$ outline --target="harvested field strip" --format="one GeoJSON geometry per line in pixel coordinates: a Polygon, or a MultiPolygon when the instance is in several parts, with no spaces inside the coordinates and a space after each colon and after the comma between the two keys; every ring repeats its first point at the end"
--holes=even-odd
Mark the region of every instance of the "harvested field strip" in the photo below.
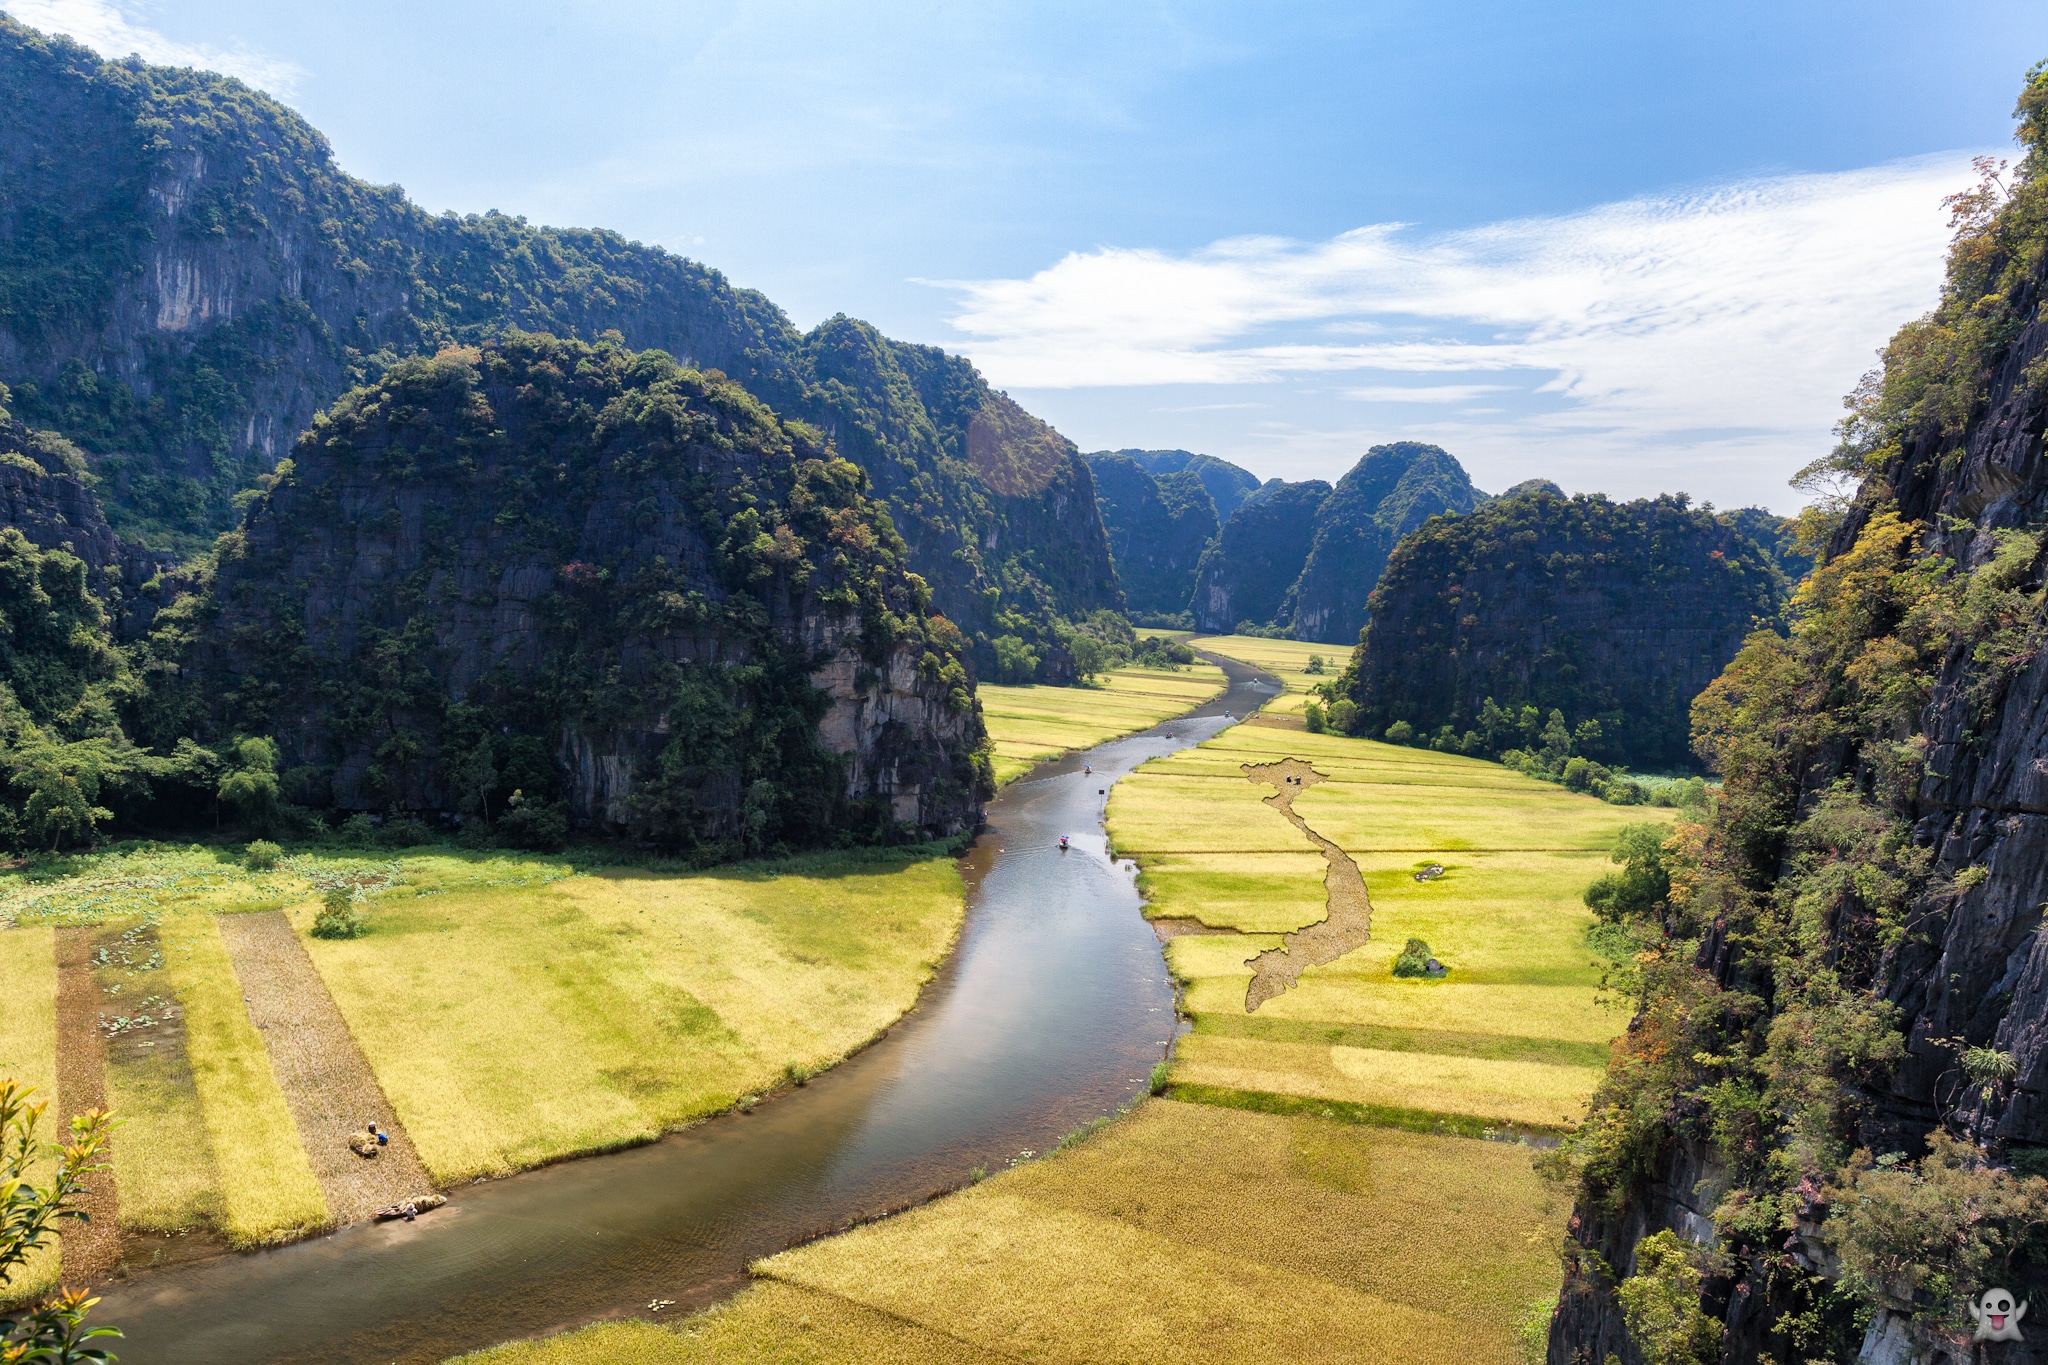
{"type": "Polygon", "coordinates": [[[167,967],[185,1013],[191,1072],[220,1184],[221,1210],[219,1229],[233,1246],[251,1246],[292,1240],[329,1224],[330,1215],[259,1033],[253,1022],[215,917],[201,914],[185,917],[178,926],[178,951],[166,954],[167,967]]]}
{"type": "Polygon", "coordinates": [[[1601,1067],[1555,1066],[1521,1059],[1509,1060],[1321,1045],[1286,1044],[1213,1035],[1192,1035],[1175,1050],[1174,1081],[1245,1091],[1296,1095],[1380,1106],[1410,1106],[1493,1121],[1560,1128],[1573,1126],[1604,1073],[1601,1067]]]}
{"type": "MultiPolygon", "coordinates": [[[[106,1106],[106,1080],[99,990],[92,967],[93,933],[88,928],[68,927],[55,930],[57,974],[57,1101],[45,1122],[55,1119],[55,1131],[45,1136],[55,1138],[67,1132],[72,1117],[106,1106]]],[[[88,1219],[64,1221],[61,1235],[64,1278],[75,1286],[99,1282],[116,1265],[119,1255],[118,1201],[111,1169],[87,1174],[77,1207],[88,1219]]]]}
{"type": "Polygon", "coordinates": [[[1246,992],[1245,1013],[1254,1012],[1265,1002],[1295,985],[1305,969],[1331,962],[1365,943],[1370,938],[1372,906],[1358,867],[1345,852],[1317,833],[1291,808],[1297,796],[1323,779],[1311,765],[1292,759],[1261,765],[1246,765],[1245,776],[1255,784],[1271,785],[1275,792],[1263,802],[1289,819],[1322,853],[1328,864],[1325,882],[1327,897],[1326,918],[1285,935],[1281,946],[1261,952],[1249,960],[1253,975],[1246,992]]]}
{"type": "Polygon", "coordinates": [[[1167,1099],[1188,1104],[1279,1116],[1302,1116],[1373,1128],[1382,1128],[1440,1137],[1495,1141],[1505,1138],[1553,1139],[1568,1130],[1540,1125],[1505,1124],[1479,1117],[1400,1106],[1362,1103],[1318,1097],[1253,1091],[1193,1083],[1175,1083],[1166,1090],[1167,1099]]]}
{"type": "MultiPolygon", "coordinates": [[[[0,929],[0,980],[7,984],[0,992],[0,1078],[10,1078],[35,1091],[33,1099],[51,1104],[37,1133],[46,1141],[61,1138],[58,1118],[57,1001],[58,992],[54,934],[50,928],[0,929]]],[[[0,1303],[31,1298],[55,1286],[60,1279],[61,1254],[54,1242],[32,1254],[25,1266],[0,1290],[0,1303]]],[[[31,1178],[40,1181],[50,1174],[45,1162],[30,1171],[31,1178]]]]}
{"type": "Polygon", "coordinates": [[[286,918],[278,912],[226,916],[219,921],[222,937],[247,999],[250,1018],[258,1029],[332,1220],[344,1223],[362,1220],[379,1208],[432,1192],[432,1185],[360,1050],[286,918]],[[389,1134],[389,1142],[368,1159],[356,1154],[347,1144],[371,1122],[389,1134]]]}
{"type": "Polygon", "coordinates": [[[1201,1015],[1194,1024],[1194,1033],[1281,1043],[1368,1048],[1389,1052],[1418,1052],[1442,1055],[1539,1062],[1555,1066],[1605,1067],[1610,1052],[1606,1044],[1578,1043],[1563,1040],[1279,1018],[1219,1012],[1201,1015]]]}

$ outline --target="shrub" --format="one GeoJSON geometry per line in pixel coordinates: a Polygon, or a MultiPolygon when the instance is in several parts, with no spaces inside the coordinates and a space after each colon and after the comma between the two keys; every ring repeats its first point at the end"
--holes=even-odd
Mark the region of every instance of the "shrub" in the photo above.
{"type": "Polygon", "coordinates": [[[1346,698],[1340,698],[1330,705],[1327,714],[1329,728],[1338,732],[1348,734],[1355,733],[1359,713],[1356,703],[1346,698]]]}
{"type": "Polygon", "coordinates": [[[1721,1358],[1722,1326],[1704,1312],[1700,1302],[1702,1271],[1696,1263],[1696,1252],[1667,1228],[1640,1242],[1635,1252],[1639,1273],[1622,1281],[1617,1290],[1631,1341],[1647,1365],[1707,1365],[1721,1358]]]}
{"type": "Polygon", "coordinates": [[[520,801],[508,808],[495,827],[500,842],[516,847],[538,851],[559,851],[567,842],[568,824],[565,810],[561,803],[548,803],[520,801]]]}
{"type": "Polygon", "coordinates": [[[372,817],[366,813],[359,812],[348,817],[340,827],[339,834],[344,841],[357,846],[369,846],[377,836],[377,827],[372,817]]]}
{"type": "Polygon", "coordinates": [[[245,850],[245,860],[248,866],[255,870],[269,870],[275,868],[283,855],[283,849],[274,842],[259,839],[249,843],[245,850]]]}
{"type": "Polygon", "coordinates": [[[374,842],[382,848],[402,848],[414,846],[432,841],[434,836],[431,828],[416,817],[408,815],[401,817],[387,817],[383,825],[375,833],[374,842]]]}
{"type": "Polygon", "coordinates": [[[1403,745],[1412,744],[1414,737],[1414,729],[1408,721],[1396,721],[1385,730],[1384,736],[1388,742],[1403,745]]]}
{"type": "Polygon", "coordinates": [[[317,912],[312,930],[313,937],[332,940],[351,939],[363,936],[369,929],[364,911],[365,899],[359,887],[332,887],[324,894],[322,908],[317,912]]]}
{"type": "Polygon", "coordinates": [[[1429,946],[1424,940],[1410,937],[1395,961],[1392,973],[1398,977],[1424,977],[1442,974],[1443,970],[1440,963],[1435,973],[1430,972],[1430,965],[1434,960],[1429,946]]]}
{"type": "Polygon", "coordinates": [[[1326,729],[1325,715],[1322,705],[1311,701],[1305,706],[1304,717],[1306,729],[1311,733],[1324,733],[1326,729]]]}

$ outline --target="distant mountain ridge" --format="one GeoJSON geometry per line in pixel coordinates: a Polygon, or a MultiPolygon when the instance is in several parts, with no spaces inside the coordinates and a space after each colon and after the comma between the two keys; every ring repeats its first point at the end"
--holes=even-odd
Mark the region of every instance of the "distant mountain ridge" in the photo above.
{"type": "Polygon", "coordinates": [[[325,138],[284,106],[226,76],[101,59],[82,46],[0,17],[0,373],[24,422],[63,433],[88,453],[116,531],[189,556],[237,521],[236,495],[277,462],[320,409],[350,387],[373,382],[402,358],[521,330],[660,349],[701,370],[729,375],[787,419],[806,422],[867,473],[942,612],[959,623],[980,660],[998,632],[1031,635],[1057,680],[1065,666],[1051,618],[1121,604],[1099,522],[1088,465],[1064,439],[991,387],[967,360],[898,341],[843,315],[800,333],[769,300],[696,263],[603,231],[540,228],[506,214],[431,215],[393,186],[371,186],[340,171],[325,138]]]}

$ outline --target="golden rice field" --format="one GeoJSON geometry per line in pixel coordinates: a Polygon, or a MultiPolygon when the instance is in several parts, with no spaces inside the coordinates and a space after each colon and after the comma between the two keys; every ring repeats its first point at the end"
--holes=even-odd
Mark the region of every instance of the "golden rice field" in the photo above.
{"type": "Polygon", "coordinates": [[[55,1096],[54,924],[95,924],[104,1018],[121,1026],[107,1044],[108,1100],[122,1120],[111,1155],[123,1228],[146,1233],[209,1228],[237,1247],[286,1240],[331,1221],[218,927],[218,915],[284,908],[431,1174],[441,1184],[639,1141],[846,1055],[907,1010],[955,937],[965,906],[955,861],[830,855],[700,873],[578,868],[565,860],[421,850],[367,857],[303,853],[273,872],[251,872],[224,849],[131,846],[0,881],[0,1070],[55,1096]],[[339,879],[368,887],[370,934],[347,942],[309,938],[317,888],[339,879]]]}
{"type": "Polygon", "coordinates": [[[464,1365],[708,1365],[712,1362],[1091,1362],[1396,1361],[1451,1365],[1517,1360],[1514,1326],[1529,1306],[1554,1288],[1562,1208],[1518,1146],[1155,1100],[1086,1142],[899,1217],[757,1263],[757,1284],[727,1304],[674,1327],[621,1323],[466,1356],[464,1365]]]}
{"type": "MultiPolygon", "coordinates": [[[[31,1101],[49,1101],[50,1109],[37,1129],[38,1137],[54,1143],[65,1133],[56,1115],[57,1085],[56,1023],[57,984],[53,932],[45,927],[0,935],[0,1025],[0,1077],[11,1078],[35,1091],[31,1101]]],[[[38,1250],[0,1289],[0,1302],[29,1297],[52,1288],[59,1279],[60,1259],[54,1244],[38,1250]]],[[[40,1181],[49,1175],[48,1161],[31,1169],[29,1178],[40,1181]]]]}
{"type": "Polygon", "coordinates": [[[1262,712],[1272,717],[1300,715],[1314,686],[1333,679],[1347,667],[1353,649],[1349,646],[1235,635],[1231,636],[1198,636],[1186,639],[1189,646],[1248,663],[1269,672],[1285,686],[1283,694],[1269,702],[1262,712]],[[1323,661],[1322,672],[1313,674],[1307,671],[1317,657],[1323,661]]]}
{"type": "Polygon", "coordinates": [[[1046,759],[1144,729],[1198,707],[1224,690],[1227,681],[1220,667],[1199,663],[1178,671],[1134,667],[1115,670],[1087,685],[1071,687],[979,685],[978,691],[988,732],[994,746],[994,765],[998,783],[1008,783],[1046,759]]]}
{"type": "Polygon", "coordinates": [[[1627,1021],[1599,992],[1600,971],[1584,942],[1583,889],[1608,866],[1606,853],[1622,825],[1670,813],[1612,806],[1476,759],[1253,723],[1140,769],[1113,789],[1108,819],[1118,853],[1139,861],[1150,914],[1232,932],[1178,936],[1167,948],[1196,1029],[1175,1053],[1175,1082],[1227,1091],[1333,1101],[1483,1122],[1559,1128],[1574,1125],[1602,1070],[1606,1044],[1627,1021]],[[1283,817],[1260,802],[1272,788],[1247,781],[1241,767],[1289,756],[1307,760],[1329,779],[1295,798],[1294,812],[1357,861],[1373,903],[1372,939],[1247,1015],[1248,957],[1322,916],[1324,861],[1283,817]],[[1422,938],[1452,971],[1443,980],[1395,979],[1391,963],[1409,937],[1422,938]],[[1446,868],[1441,879],[1417,883],[1413,873],[1431,862],[1446,868]]]}

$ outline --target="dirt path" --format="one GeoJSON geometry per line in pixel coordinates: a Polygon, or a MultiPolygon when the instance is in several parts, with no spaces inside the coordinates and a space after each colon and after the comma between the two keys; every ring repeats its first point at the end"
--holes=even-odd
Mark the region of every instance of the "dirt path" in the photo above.
{"type": "Polygon", "coordinates": [[[339,1223],[359,1222],[381,1207],[430,1192],[433,1187],[358,1046],[305,951],[282,912],[220,916],[218,924],[246,1000],[250,1018],[262,1034],[272,1065],[333,1218],[339,1223]],[[357,1156],[346,1143],[371,1120],[390,1134],[390,1142],[372,1160],[357,1156]]]}
{"type": "MultiPolygon", "coordinates": [[[[57,1128],[42,1130],[44,1138],[68,1141],[70,1118],[106,1104],[104,1041],[101,1029],[101,1000],[92,965],[93,929],[73,926],[56,930],[57,981],[57,1128]]],[[[118,1262],[120,1249],[117,1196],[111,1169],[89,1174],[79,1205],[90,1221],[65,1220],[60,1229],[62,1282],[80,1288],[104,1280],[118,1262]]]]}
{"type": "Polygon", "coordinates": [[[1320,835],[1292,810],[1292,802],[1300,792],[1327,779],[1305,761],[1289,758],[1272,763],[1242,765],[1249,781],[1273,786],[1276,791],[1263,802],[1281,813],[1321,850],[1328,864],[1326,875],[1327,915],[1322,921],[1286,935],[1281,947],[1268,950],[1247,961],[1255,972],[1246,994],[1246,1013],[1254,1012],[1265,1002],[1295,985],[1306,968],[1328,963],[1370,940],[1371,904],[1360,871],[1348,854],[1320,835]]]}

